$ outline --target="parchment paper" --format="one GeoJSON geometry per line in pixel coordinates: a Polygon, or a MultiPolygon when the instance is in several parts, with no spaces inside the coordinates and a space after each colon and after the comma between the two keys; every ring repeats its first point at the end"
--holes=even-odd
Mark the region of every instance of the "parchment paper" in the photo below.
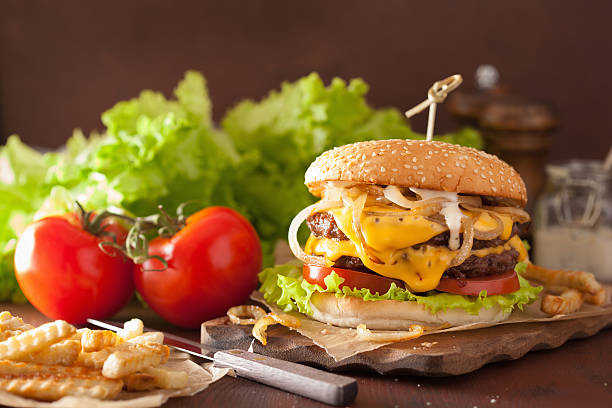
{"type": "MultiPolygon", "coordinates": [[[[392,342],[377,342],[367,341],[359,338],[355,329],[339,327],[317,321],[305,315],[294,313],[289,313],[301,319],[301,327],[293,330],[310,339],[317,345],[321,347],[337,362],[361,353],[377,349],[392,342]]],[[[551,322],[555,321],[577,319],[612,313],[612,305],[610,301],[612,286],[606,286],[607,294],[607,301],[604,307],[584,303],[579,311],[571,314],[550,316],[540,311],[541,297],[531,305],[526,305],[523,311],[515,310],[506,321],[495,323],[474,323],[441,330],[428,331],[422,336],[411,341],[420,344],[423,337],[430,334],[457,331],[471,330],[505,324],[532,322],[551,322]]],[[[285,313],[275,304],[267,304],[260,292],[256,291],[251,294],[251,299],[263,304],[274,313],[285,313]]]]}
{"type": "Polygon", "coordinates": [[[185,353],[171,353],[168,362],[161,366],[171,370],[188,372],[189,382],[186,388],[178,390],[155,390],[143,392],[128,392],[124,390],[114,400],[101,400],[85,397],[77,397],[69,396],[53,402],[43,402],[14,395],[4,391],[0,391],[0,404],[13,407],[29,407],[36,408],[40,407],[117,408],[129,407],[134,408],[158,407],[165,403],[169,398],[176,397],[192,396],[204,390],[211,384],[232,371],[231,369],[215,367],[212,362],[201,366],[189,360],[185,353]]]}

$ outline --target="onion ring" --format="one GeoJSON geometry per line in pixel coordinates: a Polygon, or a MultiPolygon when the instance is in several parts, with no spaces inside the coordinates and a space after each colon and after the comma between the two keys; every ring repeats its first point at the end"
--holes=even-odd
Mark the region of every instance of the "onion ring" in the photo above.
{"type": "Polygon", "coordinates": [[[502,214],[510,215],[514,219],[521,223],[530,221],[531,217],[527,212],[522,209],[516,207],[506,206],[483,206],[483,209],[495,212],[502,214]]]}
{"type": "Polygon", "coordinates": [[[343,202],[340,200],[332,201],[324,199],[314,204],[315,206],[313,209],[312,213],[322,212],[333,208],[338,208],[343,206],[343,202]]]}
{"type": "Polygon", "coordinates": [[[398,187],[391,185],[386,186],[383,191],[384,193],[384,197],[388,200],[401,207],[410,209],[414,208],[414,201],[407,199],[401,192],[398,187]]]}
{"type": "Polygon", "coordinates": [[[264,347],[267,343],[267,327],[271,325],[278,324],[288,327],[293,328],[297,328],[301,326],[301,321],[297,318],[293,316],[284,314],[280,315],[273,313],[268,313],[268,314],[260,318],[256,321],[252,330],[252,334],[264,347]]]}
{"type": "Polygon", "coordinates": [[[471,218],[466,216],[462,218],[462,223],[464,228],[463,237],[463,242],[461,246],[457,255],[453,259],[450,264],[450,268],[462,264],[469,256],[473,245],[474,233],[473,222],[471,218]]]}
{"type": "Polygon", "coordinates": [[[423,335],[424,331],[424,327],[416,324],[410,325],[410,331],[394,332],[373,332],[368,329],[364,323],[357,326],[357,337],[361,340],[376,342],[401,342],[417,338],[423,335]]]}
{"type": "Polygon", "coordinates": [[[301,320],[298,318],[294,316],[287,314],[283,314],[269,313],[268,316],[272,317],[275,321],[277,323],[282,325],[286,327],[295,328],[299,328],[301,325],[301,320]]]}
{"type": "Polygon", "coordinates": [[[267,327],[270,325],[277,324],[276,320],[272,317],[267,315],[256,321],[254,325],[252,330],[252,334],[264,347],[267,343],[267,327]]]}
{"type": "Polygon", "coordinates": [[[230,321],[234,324],[242,325],[246,325],[255,324],[257,320],[263,318],[266,314],[265,310],[259,306],[253,305],[241,305],[232,307],[227,311],[227,315],[230,321]]]}
{"type": "Polygon", "coordinates": [[[498,237],[502,234],[503,230],[503,224],[502,220],[498,216],[491,212],[487,213],[495,220],[497,224],[495,228],[491,230],[486,231],[482,231],[474,228],[474,238],[480,240],[490,240],[494,239],[498,237]]]}
{"type": "Polygon", "coordinates": [[[289,245],[295,257],[299,259],[305,263],[306,255],[302,248],[297,239],[297,234],[300,226],[308,217],[311,213],[314,208],[315,208],[316,204],[314,204],[307,207],[302,210],[295,216],[290,225],[288,233],[288,239],[289,245]]]}

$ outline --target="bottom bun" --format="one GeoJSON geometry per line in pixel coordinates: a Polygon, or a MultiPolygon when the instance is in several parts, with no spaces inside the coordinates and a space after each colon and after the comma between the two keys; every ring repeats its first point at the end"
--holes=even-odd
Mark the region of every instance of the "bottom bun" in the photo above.
{"type": "Polygon", "coordinates": [[[355,328],[360,324],[365,324],[368,329],[383,330],[408,330],[411,324],[436,325],[447,323],[453,326],[475,323],[495,323],[509,318],[510,312],[505,312],[497,305],[488,309],[482,308],[477,315],[470,314],[462,309],[451,309],[433,314],[428,311],[425,307],[413,301],[380,300],[374,301],[365,301],[357,297],[349,296],[338,298],[333,293],[315,293],[311,298],[311,304],[313,312],[312,319],[338,326],[355,328]]]}

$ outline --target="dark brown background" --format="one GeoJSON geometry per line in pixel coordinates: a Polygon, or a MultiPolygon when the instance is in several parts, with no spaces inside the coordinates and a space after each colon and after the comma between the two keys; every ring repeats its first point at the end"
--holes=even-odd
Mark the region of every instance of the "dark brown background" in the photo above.
{"type": "MultiPolygon", "coordinates": [[[[481,63],[492,63],[500,69],[503,81],[516,91],[540,98],[555,105],[562,121],[551,157],[557,159],[572,157],[602,157],[611,145],[609,127],[612,61],[612,2],[542,1],[305,1],[148,1],[142,0],[82,1],[78,0],[48,1],[0,0],[1,47],[0,56],[0,140],[16,132],[27,142],[38,146],[57,147],[69,136],[73,127],[100,128],[99,115],[116,101],[134,96],[145,87],[169,92],[187,68],[202,70],[208,79],[217,119],[242,97],[259,98],[284,80],[291,80],[316,70],[328,81],[332,76],[365,78],[371,85],[369,100],[375,106],[389,105],[404,109],[422,100],[432,82],[453,73],[462,73],[466,79],[463,89],[470,89],[474,70],[481,63]]],[[[452,122],[443,108],[438,131],[452,129],[452,122]]],[[[413,125],[424,132],[425,118],[421,117],[413,125]]]]}

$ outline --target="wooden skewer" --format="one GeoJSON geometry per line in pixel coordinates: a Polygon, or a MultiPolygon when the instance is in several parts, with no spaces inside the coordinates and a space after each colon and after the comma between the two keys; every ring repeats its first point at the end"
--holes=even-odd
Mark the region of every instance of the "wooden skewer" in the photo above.
{"type": "Polygon", "coordinates": [[[462,75],[456,74],[436,82],[435,82],[429,90],[427,99],[404,113],[408,119],[409,118],[429,107],[428,125],[427,129],[426,138],[427,141],[431,141],[433,137],[433,133],[436,113],[436,104],[444,101],[449,93],[456,89],[462,82],[462,75]]]}

